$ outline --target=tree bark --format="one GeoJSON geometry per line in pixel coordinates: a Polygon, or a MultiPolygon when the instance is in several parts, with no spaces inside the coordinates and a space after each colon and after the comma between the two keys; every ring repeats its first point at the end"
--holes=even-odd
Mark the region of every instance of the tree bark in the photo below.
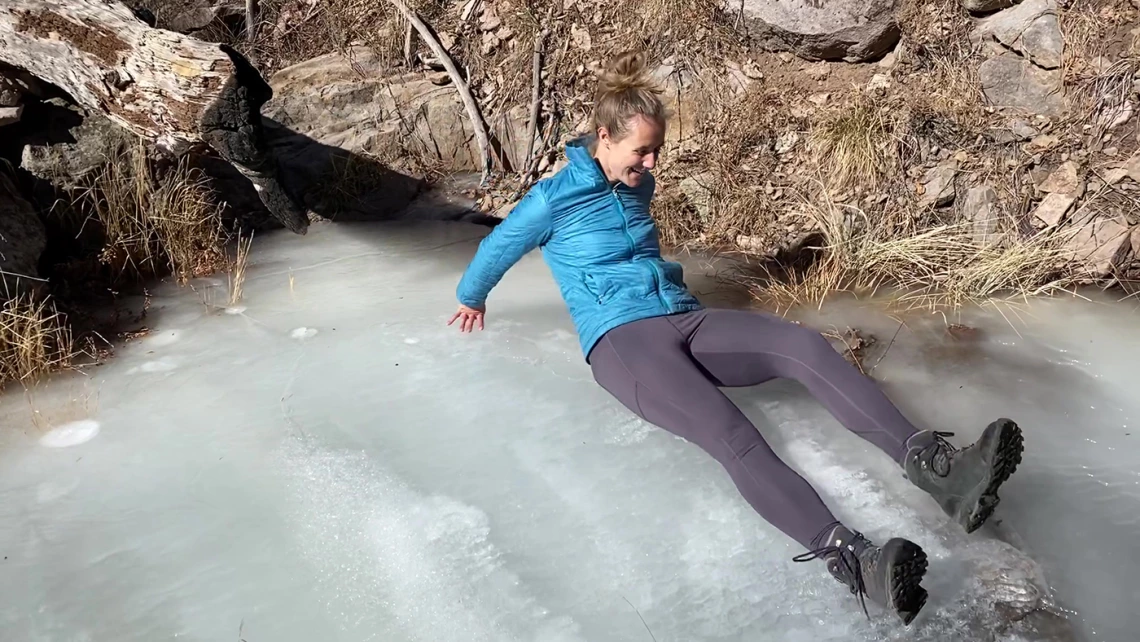
{"type": "Polygon", "coordinates": [[[117,0],[4,0],[0,5],[0,59],[59,87],[85,108],[102,112],[123,127],[177,155],[199,145],[208,145],[250,180],[270,212],[289,230],[301,234],[307,232],[308,216],[277,179],[277,164],[265,140],[260,111],[263,104],[272,97],[272,89],[244,56],[229,47],[150,27],[117,0]]]}

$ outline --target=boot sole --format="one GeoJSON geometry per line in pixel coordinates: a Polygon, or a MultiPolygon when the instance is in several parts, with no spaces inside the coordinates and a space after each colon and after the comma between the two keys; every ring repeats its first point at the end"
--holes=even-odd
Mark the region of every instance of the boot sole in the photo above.
{"type": "Polygon", "coordinates": [[[916,544],[902,538],[895,538],[888,541],[881,549],[881,560],[887,569],[888,574],[886,587],[889,600],[889,607],[907,626],[913,621],[927,601],[928,592],[920,585],[928,566],[927,554],[916,544]]]}
{"type": "Polygon", "coordinates": [[[1000,502],[1000,498],[997,493],[1001,485],[1014,473],[1022,458],[1023,448],[1023,437],[1020,429],[1014,421],[1000,418],[988,427],[982,438],[987,448],[986,459],[991,462],[989,473],[962,504],[958,512],[958,520],[967,533],[972,533],[982,526],[991,516],[1000,502]]]}

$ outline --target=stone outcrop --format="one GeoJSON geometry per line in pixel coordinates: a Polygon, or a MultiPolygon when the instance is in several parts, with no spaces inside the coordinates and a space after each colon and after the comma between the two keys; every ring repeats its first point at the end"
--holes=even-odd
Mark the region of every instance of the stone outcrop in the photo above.
{"type": "Polygon", "coordinates": [[[993,55],[978,68],[985,97],[996,107],[1053,117],[1061,117],[1066,107],[1062,91],[1063,72],[1060,68],[1063,54],[1063,38],[1057,16],[1057,0],[1027,0],[981,20],[971,36],[974,41],[989,46],[993,55]]]}
{"type": "MultiPolygon", "coordinates": [[[[59,111],[72,113],[79,124],[65,132],[56,132],[48,136],[49,140],[65,140],[70,138],[72,142],[59,142],[52,144],[29,144],[23,148],[21,166],[38,178],[51,182],[61,188],[74,189],[81,187],[87,179],[103,165],[111,153],[131,142],[135,137],[111,120],[98,112],[84,114],[82,110],[57,97],[44,102],[56,107],[59,111]]],[[[63,127],[61,118],[54,118],[52,126],[63,127]]]]}
{"type": "MultiPolygon", "coordinates": [[[[324,55],[282,70],[269,79],[275,96],[263,108],[263,115],[292,130],[322,143],[352,152],[375,153],[389,149],[405,149],[433,157],[451,170],[478,169],[480,164],[471,124],[454,87],[435,75],[409,73],[393,76],[389,67],[368,47],[353,47],[348,59],[337,54],[324,55]]],[[[494,137],[503,142],[503,151],[512,167],[519,167],[519,161],[526,151],[527,109],[520,106],[496,122],[487,123],[494,137]]]]}
{"type": "Polygon", "coordinates": [[[900,32],[896,14],[900,4],[898,0],[742,0],[740,11],[749,32],[764,48],[776,51],[788,51],[809,59],[864,61],[879,58],[891,50],[899,40],[900,32]]]}

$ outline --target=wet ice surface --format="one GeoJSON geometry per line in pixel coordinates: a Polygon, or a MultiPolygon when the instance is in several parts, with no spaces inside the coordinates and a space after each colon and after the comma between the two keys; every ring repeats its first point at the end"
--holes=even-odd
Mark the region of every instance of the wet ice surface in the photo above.
{"type": "MultiPolygon", "coordinates": [[[[86,376],[61,378],[35,393],[36,424],[24,396],[11,392],[0,400],[0,626],[5,641],[189,639],[265,641],[316,640],[637,641],[656,640],[975,640],[1010,620],[1020,594],[1036,606],[1031,558],[986,529],[967,538],[874,447],[847,433],[797,386],[782,382],[731,392],[780,454],[806,475],[838,515],[879,542],[897,534],[918,541],[930,554],[929,606],[907,631],[869,605],[871,620],[818,563],[792,564],[799,548],[753,513],[716,462],[695,448],[630,416],[592,382],[562,303],[538,252],[525,258],[492,294],[486,331],[466,336],[445,324],[454,309],[454,285],[485,230],[468,225],[316,225],[305,238],[275,233],[257,239],[240,307],[211,310],[190,289],[161,288],[146,319],[153,331],[86,376]]],[[[1028,452],[996,515],[1042,568],[1083,640],[1130,640],[1140,588],[1140,559],[1136,546],[1140,485],[1133,428],[1140,406],[1132,365],[1140,354],[1133,310],[1068,301],[1036,305],[1016,335],[995,312],[964,321],[985,330],[978,343],[962,345],[941,336],[941,319],[911,319],[874,372],[913,420],[972,441],[995,416],[1009,415],[1024,424],[1028,452]]],[[[839,305],[814,324],[858,325],[887,342],[897,326],[874,312],[839,305]]],[[[1022,632],[996,636],[1008,640],[1073,639],[1064,632],[1022,632]]],[[[711,287],[692,275],[698,292],[711,287]]]]}

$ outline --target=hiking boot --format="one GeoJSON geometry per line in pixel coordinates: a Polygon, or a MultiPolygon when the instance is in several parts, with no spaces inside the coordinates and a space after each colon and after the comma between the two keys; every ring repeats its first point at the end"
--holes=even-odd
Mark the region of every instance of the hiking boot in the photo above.
{"type": "Polygon", "coordinates": [[[851,592],[857,596],[864,611],[868,615],[864,596],[899,617],[908,626],[926,603],[927,593],[920,584],[928,565],[926,553],[916,544],[901,538],[892,538],[882,547],[875,546],[861,534],[850,530],[837,522],[828,526],[812,542],[814,549],[793,559],[798,563],[819,558],[825,559],[828,570],[838,581],[848,586],[851,592]]]}
{"type": "Polygon", "coordinates": [[[1021,460],[1023,448],[1022,432],[1017,424],[1008,419],[998,419],[989,425],[975,444],[960,450],[950,445],[943,437],[954,435],[948,432],[922,431],[908,439],[903,464],[906,475],[915,485],[931,494],[943,509],[969,533],[975,531],[990,517],[1000,500],[997,494],[998,489],[1014,471],[1021,460]]]}

